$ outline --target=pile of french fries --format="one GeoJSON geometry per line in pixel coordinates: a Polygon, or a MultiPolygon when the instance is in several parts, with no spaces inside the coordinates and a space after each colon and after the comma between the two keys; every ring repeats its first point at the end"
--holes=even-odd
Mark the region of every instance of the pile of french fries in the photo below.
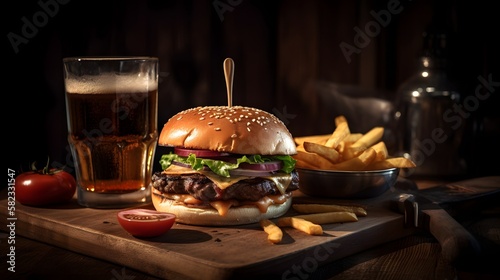
{"type": "Polygon", "coordinates": [[[321,225],[326,224],[348,222],[354,222],[358,221],[358,217],[362,217],[367,216],[367,212],[365,208],[358,206],[350,206],[327,204],[292,204],[292,208],[301,214],[289,217],[282,217],[277,219],[276,223],[268,219],[264,219],[260,221],[260,225],[267,234],[268,236],[268,240],[272,243],[278,243],[282,241],[283,233],[281,227],[292,227],[305,233],[311,235],[323,235],[323,229],[321,225]]]}
{"type": "Polygon", "coordinates": [[[319,135],[298,137],[294,137],[297,147],[297,154],[293,156],[296,160],[296,166],[302,168],[324,170],[359,171],[372,170],[381,170],[391,168],[412,168],[416,167],[415,163],[409,159],[404,157],[390,157],[386,146],[382,139],[384,132],[384,127],[375,127],[364,134],[360,133],[351,133],[346,117],[341,115],[335,118],[335,128],[332,134],[319,135]]]}

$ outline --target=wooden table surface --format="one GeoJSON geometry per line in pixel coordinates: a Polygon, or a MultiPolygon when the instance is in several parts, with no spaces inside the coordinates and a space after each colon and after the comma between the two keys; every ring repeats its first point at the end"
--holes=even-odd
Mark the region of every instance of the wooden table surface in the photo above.
{"type": "MultiPolygon", "coordinates": [[[[414,235],[399,239],[338,260],[331,264],[323,267],[316,267],[312,264],[305,263],[292,274],[281,279],[425,279],[500,279],[500,206],[482,210],[479,214],[468,217],[463,217],[458,221],[473,234],[480,243],[482,248],[482,255],[468,263],[455,266],[446,263],[441,256],[439,243],[427,232],[420,232],[414,235]]],[[[0,279],[131,279],[159,279],[155,277],[130,268],[90,257],[17,235],[15,239],[15,272],[7,271],[6,256],[9,252],[8,231],[3,227],[0,232],[0,246],[2,254],[2,269],[0,273],[0,279]]],[[[436,181],[419,181],[419,188],[425,188],[436,184],[436,181]]],[[[203,272],[200,270],[200,279],[203,279],[203,272]]]]}

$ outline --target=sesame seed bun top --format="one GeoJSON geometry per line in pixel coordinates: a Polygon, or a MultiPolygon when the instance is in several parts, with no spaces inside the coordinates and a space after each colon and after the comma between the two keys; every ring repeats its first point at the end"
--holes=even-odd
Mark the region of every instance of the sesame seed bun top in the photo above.
{"type": "Polygon", "coordinates": [[[265,111],[256,108],[240,106],[206,106],[188,109],[177,113],[166,122],[160,134],[158,144],[162,146],[179,147],[193,149],[202,149],[240,154],[281,155],[296,155],[296,145],[291,134],[283,122],[273,115],[265,111]]]}

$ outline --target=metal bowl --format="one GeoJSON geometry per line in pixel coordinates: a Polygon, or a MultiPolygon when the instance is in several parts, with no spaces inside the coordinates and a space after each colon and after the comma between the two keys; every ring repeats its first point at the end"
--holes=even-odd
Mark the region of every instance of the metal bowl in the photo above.
{"type": "Polygon", "coordinates": [[[365,171],[342,171],[320,170],[314,170],[301,168],[297,168],[299,175],[299,190],[303,193],[310,196],[328,198],[339,198],[348,199],[369,198],[378,196],[386,191],[396,183],[399,173],[399,168],[393,168],[381,170],[365,171]]]}

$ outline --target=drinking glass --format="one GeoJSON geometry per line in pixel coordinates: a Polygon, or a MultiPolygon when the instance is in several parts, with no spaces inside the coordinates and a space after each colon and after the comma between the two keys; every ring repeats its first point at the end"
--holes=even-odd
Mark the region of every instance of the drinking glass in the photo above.
{"type": "Polygon", "coordinates": [[[68,139],[73,157],[77,182],[77,197],[79,205],[95,208],[120,208],[151,202],[151,189],[149,185],[151,180],[153,160],[158,138],[157,126],[158,96],[158,58],[154,57],[68,57],[63,59],[68,135],[68,139]]]}

